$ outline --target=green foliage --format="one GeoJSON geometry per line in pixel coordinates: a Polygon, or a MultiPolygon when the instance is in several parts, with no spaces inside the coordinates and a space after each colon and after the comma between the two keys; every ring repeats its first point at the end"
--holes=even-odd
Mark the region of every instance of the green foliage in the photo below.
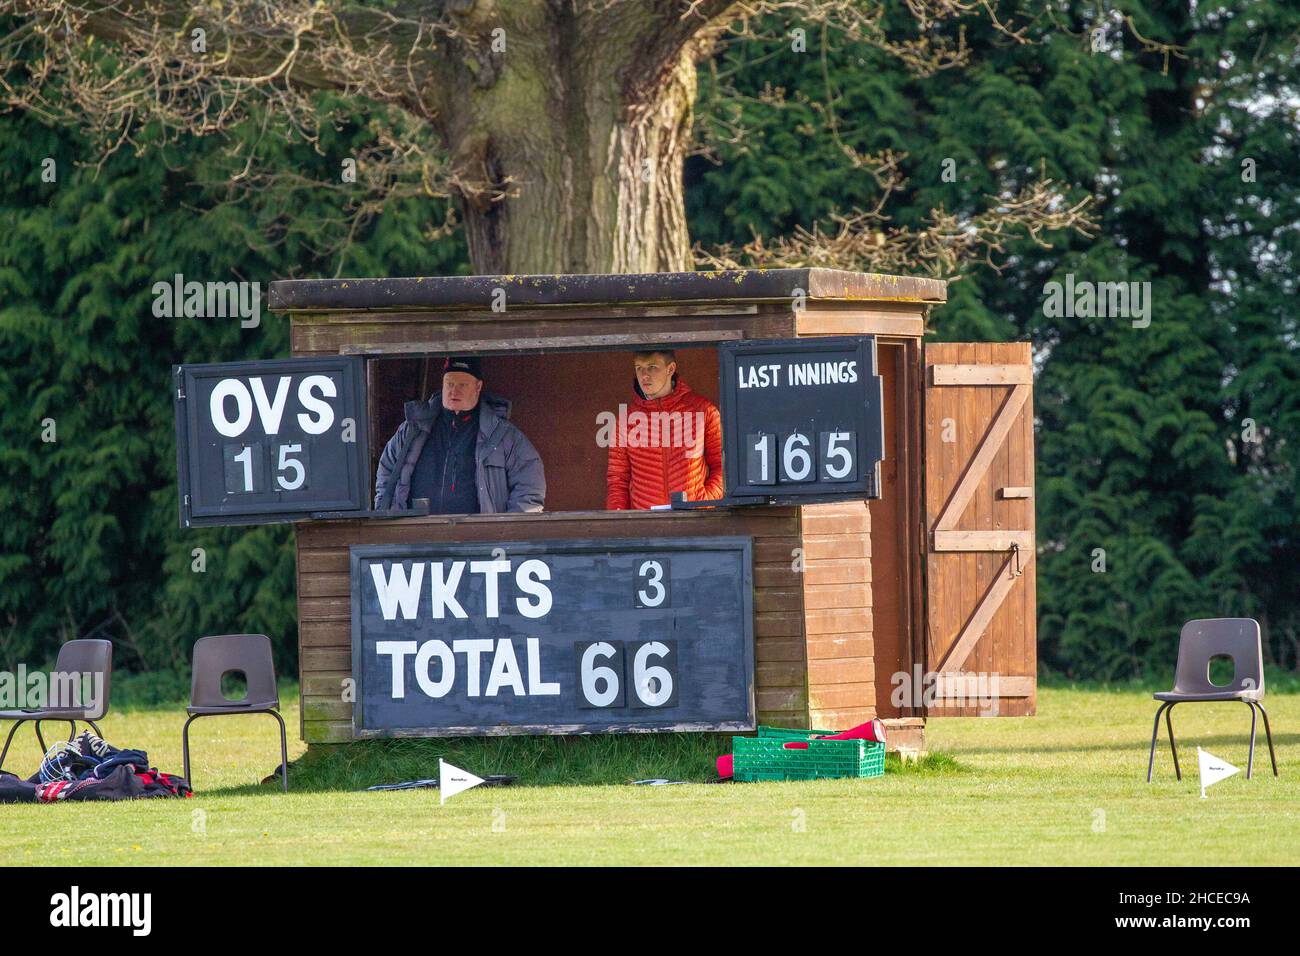
{"type": "Polygon", "coordinates": [[[199,139],[136,156],[123,149],[109,156],[100,170],[84,164],[100,156],[74,132],[44,127],[29,115],[0,116],[0,229],[0,472],[0,665],[52,660],[60,642],[74,637],[109,636],[116,642],[118,667],[157,670],[187,666],[192,641],[206,633],[265,632],[273,638],[280,671],[296,672],[295,560],[288,526],[181,531],[178,527],[170,372],[172,364],[284,356],[289,350],[287,320],[264,313],[257,328],[242,328],[238,318],[156,318],[153,285],[179,274],[201,281],[259,281],[263,306],[269,279],[346,270],[373,275],[454,272],[464,268],[464,248],[454,240],[430,248],[423,231],[445,214],[439,203],[403,200],[371,222],[350,246],[331,240],[321,222],[342,222],[350,197],[343,190],[290,188],[301,180],[339,181],[340,161],[368,142],[363,125],[329,127],[319,152],[308,144],[258,135],[257,123],[233,135],[241,154],[231,159],[228,143],[199,139]],[[282,174],[243,194],[230,185],[246,161],[254,175],[282,174]],[[41,181],[44,159],[55,160],[56,182],[41,181]],[[320,258],[326,247],[339,250],[341,263],[320,258]]]}
{"type": "Polygon", "coordinates": [[[1070,199],[1093,195],[1101,231],[1095,239],[1053,235],[1053,249],[1022,241],[1008,246],[1001,272],[978,266],[950,287],[950,300],[932,319],[936,340],[1031,340],[1041,364],[1036,380],[1040,659],[1048,671],[1099,679],[1169,671],[1181,623],[1196,616],[1253,616],[1263,624],[1270,662],[1294,670],[1300,645],[1300,538],[1296,515],[1300,460],[1300,349],[1295,308],[1300,201],[1300,128],[1295,113],[1300,11],[1293,3],[1221,1],[1195,4],[1117,3],[1140,36],[1181,46],[1178,55],[1145,50],[1108,4],[1000,4],[1003,19],[1028,26],[1034,44],[1012,44],[978,19],[966,24],[972,67],[918,80],[878,52],[830,37],[800,56],[786,42],[732,46],[705,75],[701,126],[716,146],[718,165],[692,161],[688,199],[695,239],[707,246],[824,222],[832,211],[874,206],[878,192],[868,174],[848,168],[843,146],[863,155],[887,148],[904,152],[908,187],[891,197],[885,210],[896,223],[917,226],[932,207],[970,214],[1042,173],[1063,185],[1070,199]],[[1044,312],[1045,284],[1072,274],[1078,282],[1149,281],[1153,292],[1150,326],[1136,329],[1129,318],[1050,317],[1044,312]],[[738,117],[713,106],[726,84],[741,95],[738,117]],[[944,181],[945,159],[957,174],[944,181]]]}

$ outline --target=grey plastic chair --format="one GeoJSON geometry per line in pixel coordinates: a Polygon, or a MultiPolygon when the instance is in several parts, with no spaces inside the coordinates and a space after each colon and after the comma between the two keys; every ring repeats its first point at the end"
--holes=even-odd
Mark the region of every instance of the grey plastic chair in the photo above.
{"type": "Polygon", "coordinates": [[[1151,781],[1160,717],[1165,716],[1177,778],[1181,778],[1170,713],[1177,703],[1241,701],[1250,706],[1252,717],[1247,777],[1251,778],[1256,734],[1256,711],[1263,716],[1274,776],[1278,774],[1269,721],[1261,701],[1264,694],[1264,680],[1260,629],[1257,621],[1243,618],[1194,619],[1185,624],[1180,635],[1174,690],[1154,694],[1154,699],[1163,702],[1155,715],[1148,768],[1147,783],[1151,781]],[[1233,678],[1227,685],[1214,685],[1208,677],[1211,659],[1220,656],[1232,658],[1234,668],[1233,678]]]}
{"type": "Polygon", "coordinates": [[[183,728],[183,776],[192,787],[188,732],[191,723],[200,717],[225,715],[268,713],[279,722],[282,760],[281,771],[284,792],[288,792],[287,769],[287,741],[284,720],[278,712],[279,700],[271,643],[267,636],[259,634],[205,636],[195,643],[193,658],[191,703],[187,710],[189,716],[183,728]],[[246,694],[241,700],[228,700],[221,691],[222,677],[233,672],[242,673],[246,682],[246,694]]]}
{"type": "Polygon", "coordinates": [[[69,707],[56,706],[30,710],[0,710],[0,720],[16,720],[0,753],[0,768],[2,768],[11,742],[18,728],[25,722],[32,722],[43,753],[48,749],[40,728],[41,722],[45,720],[67,721],[70,725],[69,741],[76,737],[76,721],[88,722],[98,736],[103,736],[95,720],[104,718],[109,706],[112,660],[112,643],[102,639],[78,639],[64,643],[59,651],[54,669],[57,674],[102,674],[102,688],[98,700],[82,701],[83,706],[69,707]]]}

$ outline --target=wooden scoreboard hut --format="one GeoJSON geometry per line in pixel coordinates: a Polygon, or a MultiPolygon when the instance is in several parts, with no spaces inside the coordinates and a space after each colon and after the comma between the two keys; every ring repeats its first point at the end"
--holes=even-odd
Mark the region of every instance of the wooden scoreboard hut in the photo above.
{"type": "Polygon", "coordinates": [[[340,691],[354,675],[351,548],[366,545],[487,545],[505,541],[741,539],[752,540],[752,698],[758,723],[840,730],[879,715],[889,723],[891,746],[920,747],[925,716],[1030,715],[1035,707],[1034,473],[1031,352],[1028,344],[922,344],[930,310],[947,300],[943,281],[813,268],[639,275],[458,277],[276,281],[270,285],[270,308],[290,317],[293,358],[353,356],[363,361],[369,473],[403,417],[403,402],[437,392],[444,355],[481,356],[485,387],[513,402],[511,417],[539,450],[547,475],[544,513],[372,518],[322,515],[296,524],[302,735],[309,744],[355,740],[353,704],[340,691]],[[720,404],[720,349],[728,342],[873,335],[882,393],[884,443],[877,498],[866,500],[629,512],[604,511],[606,452],[592,441],[598,413],[632,401],[632,351],[654,345],[675,348],[680,379],[720,404]]]}

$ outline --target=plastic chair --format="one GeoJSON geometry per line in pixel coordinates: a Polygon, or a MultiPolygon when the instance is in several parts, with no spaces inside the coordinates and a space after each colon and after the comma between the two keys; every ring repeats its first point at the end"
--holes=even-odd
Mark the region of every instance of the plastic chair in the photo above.
{"type": "Polygon", "coordinates": [[[279,722],[282,759],[281,772],[284,792],[288,792],[287,769],[287,741],[284,720],[278,712],[279,700],[270,639],[260,634],[204,636],[195,643],[193,658],[191,703],[187,710],[189,716],[183,728],[183,775],[191,785],[188,731],[191,723],[200,717],[239,714],[270,713],[279,722]],[[246,683],[246,695],[241,700],[228,700],[221,691],[222,677],[233,672],[243,673],[246,683]]]}
{"type": "MultiPolygon", "coordinates": [[[[103,639],[78,639],[64,643],[58,653],[54,670],[55,674],[102,675],[102,687],[97,700],[81,701],[81,706],[57,706],[27,710],[21,709],[0,711],[0,720],[16,720],[0,753],[0,769],[3,764],[12,740],[18,728],[25,722],[34,722],[34,728],[43,753],[48,749],[40,728],[41,721],[52,719],[70,723],[70,740],[76,737],[76,721],[88,722],[98,736],[103,736],[95,721],[104,717],[108,710],[110,693],[112,661],[112,643],[103,639]]],[[[85,685],[79,685],[79,692],[85,685]]]]}
{"type": "Polygon", "coordinates": [[[1247,777],[1251,778],[1256,734],[1256,710],[1263,715],[1273,773],[1278,774],[1269,721],[1261,701],[1264,694],[1264,680],[1260,629],[1257,621],[1243,618],[1194,619],[1183,626],[1180,636],[1174,689],[1154,694],[1154,699],[1163,702],[1155,715],[1148,768],[1147,783],[1151,781],[1156,743],[1161,715],[1165,716],[1177,778],[1181,777],[1170,714],[1176,703],[1242,701],[1251,709],[1252,717],[1247,777]],[[1215,685],[1208,679],[1211,659],[1220,656],[1230,657],[1233,661],[1234,673],[1232,680],[1226,685],[1215,685]]]}

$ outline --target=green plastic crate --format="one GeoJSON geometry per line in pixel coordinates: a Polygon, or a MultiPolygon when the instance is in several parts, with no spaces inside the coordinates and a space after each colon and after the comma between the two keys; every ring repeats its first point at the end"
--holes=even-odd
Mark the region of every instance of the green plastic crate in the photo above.
{"type": "Polygon", "coordinates": [[[762,780],[803,780],[854,777],[866,778],[884,775],[884,742],[857,740],[813,740],[813,735],[825,732],[759,727],[759,737],[733,737],[733,777],[738,781],[746,782],[762,780]],[[808,749],[785,749],[784,744],[791,741],[808,741],[808,749]]]}

